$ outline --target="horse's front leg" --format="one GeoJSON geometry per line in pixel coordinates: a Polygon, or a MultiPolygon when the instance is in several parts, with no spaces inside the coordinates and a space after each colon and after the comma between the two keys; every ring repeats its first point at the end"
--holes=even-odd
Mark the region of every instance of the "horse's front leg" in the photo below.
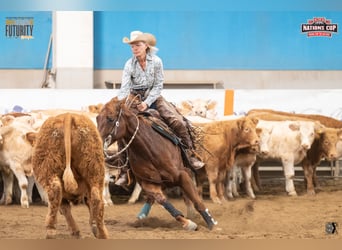
{"type": "MultiPolygon", "coordinates": [[[[155,200],[154,201],[154,197],[148,197],[146,201],[140,211],[137,216],[138,219],[142,219],[147,217],[155,200]]],[[[140,186],[138,183],[137,186],[138,184],[140,188],[140,186]]]]}
{"type": "Polygon", "coordinates": [[[188,230],[193,231],[197,230],[197,224],[190,220],[184,217],[184,215],[178,210],[168,201],[163,193],[160,185],[150,183],[146,183],[142,182],[141,185],[143,189],[149,197],[153,197],[153,199],[165,208],[175,219],[181,223],[184,229],[188,230]]]}

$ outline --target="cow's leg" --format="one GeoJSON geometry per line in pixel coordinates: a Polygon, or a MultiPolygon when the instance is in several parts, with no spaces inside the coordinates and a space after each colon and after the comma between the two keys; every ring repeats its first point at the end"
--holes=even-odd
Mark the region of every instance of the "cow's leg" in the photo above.
{"type": "Polygon", "coordinates": [[[317,178],[317,170],[316,172],[317,166],[315,165],[312,166],[313,175],[312,179],[313,181],[313,185],[315,188],[319,188],[319,186],[317,178]]]}
{"type": "Polygon", "coordinates": [[[238,189],[239,191],[240,184],[242,181],[241,171],[241,167],[234,165],[232,172],[233,176],[232,189],[232,193],[234,196],[235,197],[239,197],[240,195],[238,189]]]}
{"type": "Polygon", "coordinates": [[[6,170],[2,172],[3,188],[3,193],[0,202],[1,205],[7,205],[12,204],[13,187],[14,177],[13,173],[9,168],[8,171],[6,170]]]}
{"type": "MultiPolygon", "coordinates": [[[[148,183],[143,181],[141,184],[142,188],[149,197],[153,197],[153,199],[165,208],[177,221],[181,223],[183,227],[187,230],[193,231],[197,229],[197,224],[190,220],[184,217],[184,215],[171,204],[166,198],[161,189],[160,185],[152,183],[148,183]]],[[[196,193],[197,195],[197,190],[196,193]]]]}
{"type": "Polygon", "coordinates": [[[109,173],[107,173],[105,174],[104,183],[103,195],[104,205],[107,206],[112,206],[113,204],[113,200],[112,202],[111,195],[109,189],[110,176],[109,173]]]}
{"type": "Polygon", "coordinates": [[[252,172],[251,181],[253,188],[254,191],[258,191],[262,190],[262,187],[260,178],[259,167],[259,163],[257,162],[255,162],[254,165],[253,164],[251,168],[252,172]]]}
{"type": "MultiPolygon", "coordinates": [[[[226,194],[229,200],[230,199],[234,199],[234,196],[236,196],[236,194],[233,194],[235,189],[237,193],[236,182],[236,176],[234,172],[234,170],[229,170],[227,171],[226,180],[226,194]]],[[[234,167],[235,169],[235,166],[234,167]]]]}
{"type": "Polygon", "coordinates": [[[203,218],[207,224],[208,228],[211,230],[217,223],[210,214],[208,208],[206,208],[202,200],[198,194],[195,186],[191,178],[187,172],[183,170],[180,174],[179,178],[180,182],[180,186],[185,194],[193,204],[193,205],[203,218]]]}
{"type": "Polygon", "coordinates": [[[48,205],[48,198],[46,193],[42,186],[35,180],[34,182],[38,191],[39,194],[41,198],[41,200],[44,205],[48,205]]]}
{"type": "Polygon", "coordinates": [[[289,196],[296,196],[297,194],[295,189],[293,180],[295,175],[294,167],[294,163],[292,159],[283,159],[282,162],[284,170],[285,180],[285,188],[289,196]]]}
{"type": "Polygon", "coordinates": [[[34,184],[34,178],[33,176],[29,176],[27,177],[28,181],[27,193],[29,204],[32,204],[32,199],[34,184]]]}
{"type": "Polygon", "coordinates": [[[107,239],[108,237],[108,232],[106,227],[104,223],[104,203],[102,197],[102,189],[98,187],[95,186],[91,187],[91,188],[89,200],[87,200],[87,204],[89,209],[90,217],[90,225],[93,233],[96,238],[103,239],[107,239]]]}
{"type": "Polygon", "coordinates": [[[225,183],[227,171],[225,170],[220,170],[219,172],[217,184],[216,186],[217,190],[217,195],[219,199],[221,202],[222,203],[226,201],[224,194],[225,190],[225,183]]]}
{"type": "Polygon", "coordinates": [[[255,199],[255,195],[253,191],[253,189],[251,183],[251,177],[252,173],[251,169],[253,165],[253,163],[249,164],[251,165],[245,166],[242,169],[242,170],[245,186],[246,192],[249,197],[253,199],[255,199]]]}
{"type": "Polygon", "coordinates": [[[71,231],[71,235],[76,238],[80,238],[80,231],[75,220],[74,219],[71,212],[71,206],[68,200],[62,199],[60,208],[60,212],[65,218],[67,222],[68,226],[71,231]]]}
{"type": "Polygon", "coordinates": [[[136,182],[134,189],[128,201],[129,204],[134,204],[139,198],[140,194],[142,190],[142,189],[139,183],[136,182]]]}
{"type": "Polygon", "coordinates": [[[29,208],[29,202],[27,194],[28,181],[26,176],[20,164],[16,163],[11,163],[11,169],[12,169],[14,174],[17,178],[19,186],[21,193],[21,200],[20,198],[21,206],[24,208],[29,208]]]}
{"type": "Polygon", "coordinates": [[[60,179],[58,177],[54,177],[51,182],[47,184],[48,186],[43,185],[48,197],[49,202],[48,205],[48,212],[46,218],[45,225],[46,223],[46,238],[49,239],[55,238],[56,232],[57,218],[57,214],[61,204],[62,198],[62,187],[60,179]]]}
{"type": "Polygon", "coordinates": [[[207,175],[207,171],[206,173],[205,167],[204,167],[197,170],[196,171],[195,181],[196,183],[198,193],[201,198],[203,198],[203,185],[208,178],[207,175]]]}
{"type": "Polygon", "coordinates": [[[316,194],[315,193],[314,182],[313,183],[314,170],[313,166],[310,163],[305,157],[304,160],[302,162],[302,167],[304,172],[305,180],[306,180],[307,194],[312,195],[316,194]]]}
{"type": "MultiPolygon", "coordinates": [[[[218,173],[215,171],[207,171],[208,175],[209,189],[210,197],[213,202],[217,204],[222,204],[222,203],[218,196],[217,191],[218,173]]],[[[208,165],[207,163],[206,167],[208,165]]]]}

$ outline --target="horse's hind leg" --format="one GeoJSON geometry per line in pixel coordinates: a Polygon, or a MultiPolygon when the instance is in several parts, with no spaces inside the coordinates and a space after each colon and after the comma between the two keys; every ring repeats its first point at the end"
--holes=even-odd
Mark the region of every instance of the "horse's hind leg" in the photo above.
{"type": "Polygon", "coordinates": [[[197,230],[197,224],[190,220],[184,217],[184,215],[178,210],[168,201],[164,195],[160,186],[158,185],[153,184],[149,183],[142,183],[142,187],[145,191],[148,196],[153,197],[154,200],[160,204],[178,221],[179,221],[186,230],[194,231],[197,230]]]}
{"type": "Polygon", "coordinates": [[[189,174],[185,171],[183,171],[180,175],[180,183],[184,193],[192,202],[195,208],[201,215],[207,224],[208,228],[211,230],[217,223],[213,218],[209,212],[208,208],[206,208],[200,197],[194,184],[189,174]]]}

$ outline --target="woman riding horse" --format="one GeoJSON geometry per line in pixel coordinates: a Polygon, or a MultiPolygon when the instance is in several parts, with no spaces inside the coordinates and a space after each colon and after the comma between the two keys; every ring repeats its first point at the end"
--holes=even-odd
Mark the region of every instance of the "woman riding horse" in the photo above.
{"type": "Polygon", "coordinates": [[[184,217],[182,213],[173,206],[167,199],[163,192],[163,188],[178,186],[182,189],[183,193],[188,200],[187,205],[191,202],[196,210],[198,211],[207,224],[208,228],[212,229],[217,223],[210,214],[208,209],[204,205],[202,200],[193,181],[190,169],[184,165],[181,150],[178,144],[174,141],[156,132],[153,126],[154,122],[152,118],[148,118],[143,115],[134,113],[131,108],[131,99],[126,99],[120,100],[116,97],[105,104],[97,117],[97,126],[103,141],[105,153],[111,158],[107,151],[111,144],[119,140],[124,141],[126,145],[124,150],[127,150],[131,169],[137,181],[141,186],[148,198],[150,207],[155,201],[162,205],[177,221],[181,222],[184,228],[188,230],[196,230],[198,226],[194,222],[184,217]]]}
{"type": "MultiPolygon", "coordinates": [[[[118,98],[122,99],[130,95],[139,96],[141,101],[137,106],[138,111],[145,111],[149,108],[156,109],[164,121],[181,140],[181,142],[186,149],[192,167],[196,169],[203,167],[204,163],[197,159],[197,155],[193,150],[193,143],[189,133],[187,121],[184,118],[176,109],[173,105],[168,102],[160,95],[163,88],[163,83],[164,79],[163,72],[163,64],[161,59],[156,54],[157,50],[156,46],[156,40],[155,36],[149,33],[144,33],[140,31],[132,31],[130,34],[130,38],[123,38],[123,42],[130,45],[133,55],[125,64],[122,77],[121,87],[118,94],[118,98]]],[[[127,180],[127,176],[124,170],[115,184],[120,185],[124,184],[127,180]]],[[[124,146],[119,142],[119,149],[124,146]]]]}

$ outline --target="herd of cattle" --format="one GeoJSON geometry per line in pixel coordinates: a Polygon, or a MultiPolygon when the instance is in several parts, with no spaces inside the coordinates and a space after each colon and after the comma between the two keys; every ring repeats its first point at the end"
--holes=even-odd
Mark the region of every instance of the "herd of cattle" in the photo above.
{"type": "MultiPolygon", "coordinates": [[[[96,117],[103,104],[89,106],[87,111],[53,110],[37,110],[26,113],[9,113],[0,115],[0,166],[3,188],[0,204],[7,205],[12,203],[14,178],[16,178],[20,189],[20,205],[27,209],[32,201],[32,191],[35,184],[44,203],[49,205],[49,217],[47,221],[47,237],[53,237],[56,220],[56,213],[59,208],[66,216],[73,235],[77,236],[79,231],[71,215],[70,204],[65,203],[64,198],[76,203],[85,197],[91,214],[90,224],[95,236],[106,239],[107,233],[103,223],[103,205],[113,205],[108,183],[118,174],[117,170],[105,166],[102,143],[97,131],[96,117]],[[93,166],[91,172],[86,166],[93,166]],[[62,180],[55,177],[62,176],[62,180]]],[[[294,164],[302,164],[308,193],[313,195],[317,184],[316,169],[322,160],[334,161],[342,157],[342,121],[327,116],[289,113],[272,110],[260,109],[251,110],[244,116],[218,117],[215,108],[216,103],[211,100],[199,100],[185,101],[177,106],[179,111],[200,131],[197,140],[197,151],[205,163],[205,167],[197,171],[196,184],[201,195],[205,181],[209,183],[210,199],[215,203],[221,204],[227,199],[239,196],[237,185],[237,170],[241,171],[247,195],[254,199],[256,191],[260,190],[261,186],[258,167],[263,161],[272,160],[278,161],[282,164],[285,178],[285,189],[288,195],[297,195],[293,181],[295,175],[294,164]]],[[[142,188],[137,183],[129,202],[135,202],[139,197],[142,188]]]]}

